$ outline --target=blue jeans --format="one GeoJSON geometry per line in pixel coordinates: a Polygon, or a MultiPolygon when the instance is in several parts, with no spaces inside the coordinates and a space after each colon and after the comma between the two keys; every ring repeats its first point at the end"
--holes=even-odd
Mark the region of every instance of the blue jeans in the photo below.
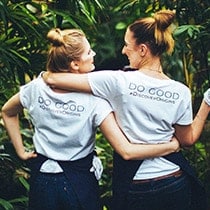
{"type": "Polygon", "coordinates": [[[153,181],[146,183],[136,184],[132,184],[129,191],[127,203],[128,205],[127,209],[130,210],[190,210],[191,192],[190,182],[188,176],[184,174],[180,175],[182,176],[176,177],[171,177],[161,180],[157,181],[153,181]]]}
{"type": "Polygon", "coordinates": [[[65,176],[64,173],[55,174],[47,173],[39,173],[41,172],[37,173],[37,177],[33,180],[30,186],[29,199],[29,210],[81,210],[80,204],[76,194],[75,193],[69,181],[65,176]]]}

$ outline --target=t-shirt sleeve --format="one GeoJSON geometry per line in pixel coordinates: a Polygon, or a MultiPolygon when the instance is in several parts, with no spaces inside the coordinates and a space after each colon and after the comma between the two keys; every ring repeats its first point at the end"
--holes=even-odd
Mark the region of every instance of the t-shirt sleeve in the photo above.
{"type": "Polygon", "coordinates": [[[97,103],[95,111],[96,115],[95,116],[95,122],[97,127],[100,126],[100,125],[102,122],[113,110],[111,106],[108,101],[105,101],[107,100],[101,98],[97,98],[97,103]]]}
{"type": "Polygon", "coordinates": [[[103,70],[101,71],[99,71],[88,73],[88,81],[90,85],[92,91],[95,96],[98,96],[106,99],[115,98],[115,97],[117,93],[117,89],[116,87],[118,83],[118,78],[117,73],[118,75],[119,71],[103,70]]]}
{"type": "Polygon", "coordinates": [[[28,108],[29,107],[31,102],[33,101],[32,96],[33,98],[32,84],[31,86],[32,82],[31,82],[25,85],[20,87],[20,101],[22,105],[24,108],[28,108]]]}
{"type": "Polygon", "coordinates": [[[178,109],[178,118],[176,124],[183,125],[188,125],[192,123],[193,119],[192,101],[192,98],[190,90],[187,87],[184,92],[183,90],[185,97],[183,99],[182,103],[180,103],[180,107],[178,109]]]}
{"type": "Polygon", "coordinates": [[[21,103],[24,108],[28,108],[32,105],[34,104],[31,104],[35,99],[37,92],[39,86],[40,88],[40,82],[42,79],[41,75],[42,75],[43,72],[41,72],[39,76],[35,79],[31,81],[25,85],[21,86],[20,89],[20,101],[21,103]]]}

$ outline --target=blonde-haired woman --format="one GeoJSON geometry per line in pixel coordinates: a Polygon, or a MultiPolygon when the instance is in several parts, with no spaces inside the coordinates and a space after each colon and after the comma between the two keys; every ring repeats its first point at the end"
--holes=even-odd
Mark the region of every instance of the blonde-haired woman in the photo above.
{"type": "MultiPolygon", "coordinates": [[[[172,36],[171,25],[176,14],[170,10],[162,10],[155,13],[153,17],[142,18],[129,25],[126,31],[124,39],[125,43],[122,51],[128,58],[131,68],[136,70],[127,72],[121,71],[101,71],[82,75],[66,74],[53,75],[45,73],[46,82],[52,85],[71,90],[90,92],[109,101],[114,110],[118,124],[130,141],[134,143],[155,143],[157,144],[169,141],[174,134],[183,146],[189,146],[197,141],[201,133],[206,119],[209,113],[209,107],[207,101],[208,90],[197,114],[193,122],[191,95],[189,88],[177,81],[170,79],[164,72],[161,62],[161,55],[164,53],[172,53],[174,46],[174,41],[172,36]]],[[[205,193],[196,176],[181,152],[163,157],[151,158],[140,161],[129,161],[123,160],[116,152],[114,158],[113,187],[113,210],[193,210],[202,210],[206,209],[205,193]]]]}

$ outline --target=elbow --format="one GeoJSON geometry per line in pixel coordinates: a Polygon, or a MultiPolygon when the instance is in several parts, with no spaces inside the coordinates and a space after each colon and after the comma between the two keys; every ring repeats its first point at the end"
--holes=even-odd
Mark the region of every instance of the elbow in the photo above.
{"type": "Polygon", "coordinates": [[[4,119],[6,115],[6,111],[5,113],[4,105],[1,110],[1,116],[4,121],[4,119]]]}
{"type": "Polygon", "coordinates": [[[189,148],[193,146],[195,142],[192,140],[188,141],[185,141],[181,142],[181,146],[185,148],[189,148]]]}
{"type": "Polygon", "coordinates": [[[8,118],[8,116],[6,110],[3,108],[2,107],[1,114],[1,116],[2,118],[4,124],[5,122],[8,118]]]}
{"type": "Polygon", "coordinates": [[[47,71],[47,72],[42,73],[42,77],[43,79],[46,84],[51,86],[54,85],[54,81],[52,77],[51,75],[50,77],[50,72],[47,71]]]}
{"type": "Polygon", "coordinates": [[[196,140],[195,137],[192,132],[187,132],[186,135],[178,136],[176,136],[179,142],[182,147],[190,147],[194,145],[192,144],[194,144],[196,140]]]}
{"type": "Polygon", "coordinates": [[[133,156],[131,155],[132,154],[127,151],[124,151],[120,153],[121,157],[125,160],[132,160],[133,158],[133,156]]]}
{"type": "Polygon", "coordinates": [[[54,85],[54,80],[50,77],[46,77],[44,80],[47,85],[52,86],[54,85]]]}
{"type": "MultiPolygon", "coordinates": [[[[4,123],[9,120],[13,118],[16,118],[18,115],[18,113],[15,113],[7,108],[5,105],[5,107],[3,106],[1,110],[1,116],[3,120],[4,123]]],[[[17,111],[16,109],[15,112],[17,111]]]]}
{"type": "Polygon", "coordinates": [[[2,109],[1,114],[3,126],[5,126],[5,122],[7,118],[7,115],[6,114],[2,109]]]}

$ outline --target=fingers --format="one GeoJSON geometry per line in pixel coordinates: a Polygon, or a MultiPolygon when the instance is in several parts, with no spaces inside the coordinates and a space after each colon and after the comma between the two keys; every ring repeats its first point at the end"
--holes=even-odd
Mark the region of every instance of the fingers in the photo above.
{"type": "Polygon", "coordinates": [[[19,157],[23,160],[27,160],[31,158],[36,158],[37,156],[37,154],[33,151],[31,152],[25,152],[21,155],[19,157]]]}

